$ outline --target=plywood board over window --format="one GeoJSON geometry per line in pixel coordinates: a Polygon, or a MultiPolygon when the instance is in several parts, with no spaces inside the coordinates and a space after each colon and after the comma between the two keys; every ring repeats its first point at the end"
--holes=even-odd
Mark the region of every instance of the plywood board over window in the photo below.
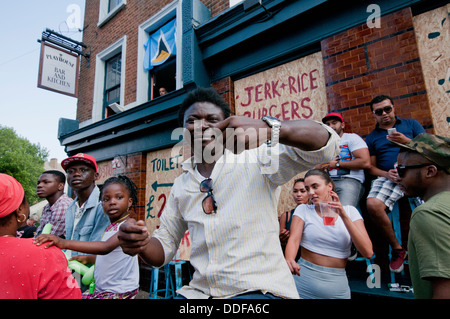
{"type": "Polygon", "coordinates": [[[414,17],[414,25],[423,73],[426,85],[428,98],[431,111],[434,129],[434,133],[438,135],[449,137],[450,117],[450,52],[449,48],[450,38],[450,4],[427,12],[414,17]]]}
{"type": "Polygon", "coordinates": [[[326,115],[328,110],[327,105],[325,84],[321,51],[310,55],[242,79],[235,81],[234,85],[235,103],[236,111],[237,115],[242,115],[254,118],[261,118],[267,115],[276,117],[283,121],[289,120],[310,119],[319,121],[326,115]]]}
{"type": "MultiPolygon", "coordinates": [[[[184,160],[183,149],[178,150],[175,148],[154,151],[147,154],[147,177],[145,201],[146,199],[145,216],[146,225],[151,235],[159,226],[160,224],[160,218],[164,211],[174,180],[182,173],[181,164],[184,160]]],[[[189,260],[191,245],[189,231],[187,231],[181,242],[178,252],[177,259],[189,260]]]]}

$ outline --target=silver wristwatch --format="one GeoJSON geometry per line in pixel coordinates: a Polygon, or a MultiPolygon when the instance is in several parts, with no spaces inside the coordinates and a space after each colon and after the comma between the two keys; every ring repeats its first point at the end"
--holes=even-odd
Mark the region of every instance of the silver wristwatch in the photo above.
{"type": "Polygon", "coordinates": [[[275,146],[279,141],[281,125],[281,121],[278,119],[274,117],[270,116],[265,116],[261,119],[271,128],[271,138],[269,146],[275,146]]]}

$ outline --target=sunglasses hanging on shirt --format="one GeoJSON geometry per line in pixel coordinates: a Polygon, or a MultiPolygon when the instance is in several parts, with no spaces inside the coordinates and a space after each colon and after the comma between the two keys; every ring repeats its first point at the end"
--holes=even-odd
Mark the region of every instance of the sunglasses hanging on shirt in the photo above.
{"type": "Polygon", "coordinates": [[[212,184],[212,180],[211,178],[207,178],[200,183],[200,191],[204,193],[207,193],[207,196],[203,199],[202,203],[202,207],[205,214],[217,213],[217,204],[214,197],[213,192],[212,184]]]}

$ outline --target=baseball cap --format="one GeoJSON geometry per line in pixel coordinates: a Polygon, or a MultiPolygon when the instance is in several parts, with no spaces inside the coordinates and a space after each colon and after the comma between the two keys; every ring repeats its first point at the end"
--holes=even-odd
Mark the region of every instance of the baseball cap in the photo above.
{"type": "Polygon", "coordinates": [[[67,158],[62,161],[61,164],[62,168],[65,170],[71,163],[76,162],[83,162],[95,168],[96,173],[98,170],[96,161],[94,157],[87,154],[81,153],[79,153],[75,155],[67,158]]]}
{"type": "Polygon", "coordinates": [[[440,136],[427,133],[422,133],[413,138],[409,143],[403,144],[392,142],[394,143],[402,148],[405,148],[416,152],[436,164],[442,168],[448,173],[450,173],[450,138],[440,136]]]}
{"type": "Polygon", "coordinates": [[[324,123],[328,120],[332,119],[336,119],[342,122],[344,122],[343,118],[341,114],[336,112],[334,112],[327,114],[322,120],[323,124],[324,123]]]}
{"type": "Polygon", "coordinates": [[[6,174],[0,173],[0,218],[4,217],[12,213],[18,209],[24,198],[24,190],[22,186],[15,178],[11,176],[6,174]]]}

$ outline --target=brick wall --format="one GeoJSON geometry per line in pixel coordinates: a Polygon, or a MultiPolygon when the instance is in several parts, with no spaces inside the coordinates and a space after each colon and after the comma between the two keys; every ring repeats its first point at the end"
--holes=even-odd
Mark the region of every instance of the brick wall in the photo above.
{"type": "Polygon", "coordinates": [[[427,99],[426,90],[413,25],[412,13],[409,7],[391,14],[381,17],[381,28],[370,28],[365,24],[358,26],[326,39],[321,42],[328,103],[330,111],[337,111],[343,114],[349,130],[362,136],[366,136],[375,127],[375,121],[369,107],[369,103],[373,97],[383,94],[393,97],[397,116],[416,119],[432,133],[432,125],[431,114],[427,99]]]}
{"type": "Polygon", "coordinates": [[[213,17],[224,11],[229,8],[229,0],[201,0],[202,3],[210,10],[211,16],[212,17],[213,17]]]}
{"type": "Polygon", "coordinates": [[[91,66],[87,67],[87,60],[84,58],[81,59],[79,84],[78,95],[76,119],[82,122],[92,118],[92,111],[93,93],[95,73],[95,55],[103,50],[95,46],[95,41],[98,36],[97,27],[96,25],[98,20],[99,12],[99,1],[87,0],[85,4],[85,13],[84,22],[83,41],[91,52],[90,65],[91,66]]]}
{"type": "Polygon", "coordinates": [[[229,105],[232,112],[233,113],[235,112],[235,108],[234,87],[234,82],[230,79],[232,78],[228,77],[215,82],[210,85],[218,92],[229,105]]]}

